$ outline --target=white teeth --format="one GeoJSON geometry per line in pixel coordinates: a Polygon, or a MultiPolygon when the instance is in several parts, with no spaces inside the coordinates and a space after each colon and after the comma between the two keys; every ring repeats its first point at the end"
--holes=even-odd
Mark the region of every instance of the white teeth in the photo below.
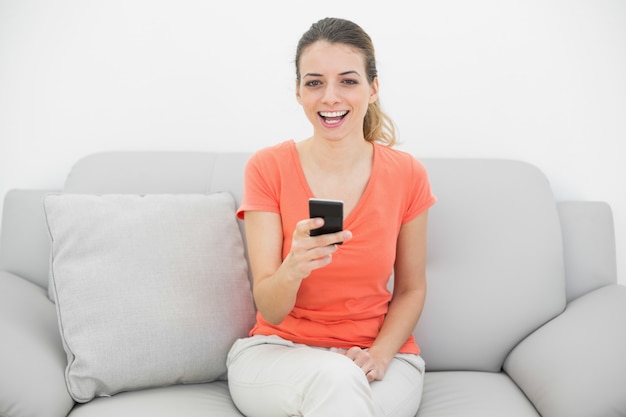
{"type": "Polygon", "coordinates": [[[323,117],[332,118],[344,116],[346,113],[347,115],[347,111],[336,111],[334,112],[320,112],[320,115],[323,117]]]}

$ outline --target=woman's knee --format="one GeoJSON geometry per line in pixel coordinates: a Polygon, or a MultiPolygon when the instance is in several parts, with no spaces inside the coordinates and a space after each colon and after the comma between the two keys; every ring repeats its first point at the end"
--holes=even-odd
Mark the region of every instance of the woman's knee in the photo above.
{"type": "Polygon", "coordinates": [[[330,352],[325,361],[321,362],[303,383],[302,402],[301,409],[304,416],[322,416],[339,415],[349,417],[375,417],[375,410],[370,386],[362,370],[348,358],[337,353],[330,352]]]}
{"type": "Polygon", "coordinates": [[[344,398],[364,398],[371,399],[371,389],[366,377],[362,370],[351,360],[347,357],[337,353],[328,352],[328,360],[319,363],[319,365],[310,376],[308,383],[308,389],[315,393],[315,397],[319,398],[336,396],[344,398]]]}

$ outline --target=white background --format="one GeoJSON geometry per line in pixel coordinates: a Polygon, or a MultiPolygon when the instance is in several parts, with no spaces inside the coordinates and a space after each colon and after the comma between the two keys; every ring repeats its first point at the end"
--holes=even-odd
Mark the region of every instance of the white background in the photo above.
{"type": "Polygon", "coordinates": [[[291,138],[298,140],[309,136],[309,126],[294,97],[294,53],[297,40],[313,21],[326,16],[346,17],[362,25],[372,37],[377,49],[382,105],[398,125],[401,147],[420,157],[499,157],[519,159],[535,164],[545,172],[558,200],[603,200],[614,209],[620,283],[626,282],[626,0],[506,0],[382,1],[346,0],[285,1],[115,0],[0,0],[0,199],[11,188],[61,188],[72,163],[86,154],[106,150],[253,150],[291,138]]]}

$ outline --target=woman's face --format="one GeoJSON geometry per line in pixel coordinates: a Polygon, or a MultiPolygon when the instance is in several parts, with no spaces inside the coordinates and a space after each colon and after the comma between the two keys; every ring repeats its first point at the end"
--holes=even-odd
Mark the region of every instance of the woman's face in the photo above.
{"type": "Polygon", "coordinates": [[[363,139],[363,121],[369,104],[376,101],[378,90],[378,81],[368,82],[363,54],[353,47],[343,44],[318,41],[306,48],[301,55],[299,64],[300,74],[300,81],[296,88],[296,95],[314,129],[315,135],[332,140],[339,140],[347,137],[363,139]]]}

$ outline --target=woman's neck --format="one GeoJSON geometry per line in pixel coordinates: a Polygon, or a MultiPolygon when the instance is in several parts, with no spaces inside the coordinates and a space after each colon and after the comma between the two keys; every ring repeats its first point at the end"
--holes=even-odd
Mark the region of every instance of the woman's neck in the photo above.
{"type": "Polygon", "coordinates": [[[357,140],[351,140],[331,141],[314,137],[299,143],[298,149],[301,159],[308,164],[313,164],[319,169],[325,172],[337,174],[344,172],[350,172],[356,167],[367,161],[368,164],[371,160],[372,150],[372,144],[363,139],[357,140]]]}

